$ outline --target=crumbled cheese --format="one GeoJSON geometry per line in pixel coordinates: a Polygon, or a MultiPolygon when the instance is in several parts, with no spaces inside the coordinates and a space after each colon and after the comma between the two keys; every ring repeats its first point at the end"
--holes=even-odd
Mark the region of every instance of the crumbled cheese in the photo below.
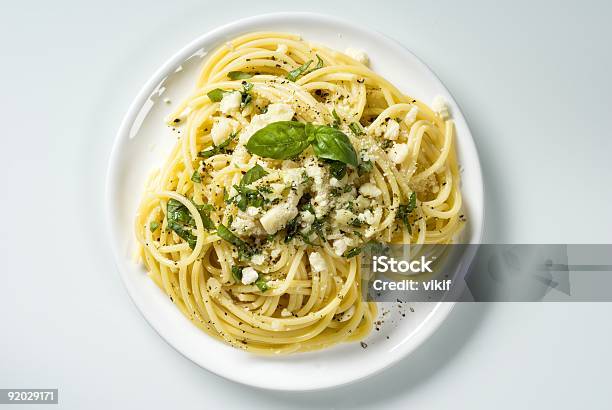
{"type": "Polygon", "coordinates": [[[291,106],[289,104],[281,103],[273,103],[268,106],[266,113],[255,115],[252,118],[250,123],[240,134],[240,143],[245,145],[253,134],[259,130],[272,123],[280,121],[288,121],[292,119],[295,113],[291,106]]]}
{"type": "Polygon", "coordinates": [[[408,126],[411,126],[416,120],[419,111],[417,106],[413,106],[410,110],[406,115],[404,119],[404,123],[408,126]]]}
{"type": "Polygon", "coordinates": [[[260,210],[261,209],[254,207],[251,206],[246,209],[246,214],[250,217],[254,217],[258,215],[260,210]]]}
{"type": "Polygon", "coordinates": [[[312,200],[315,211],[317,217],[321,217],[326,214],[330,207],[329,194],[329,184],[327,178],[327,172],[323,167],[319,166],[317,160],[312,157],[308,157],[305,162],[304,165],[307,175],[313,179],[313,189],[316,193],[312,200]]]}
{"type": "Polygon", "coordinates": [[[233,91],[224,95],[220,103],[220,109],[222,113],[227,114],[231,113],[231,112],[240,108],[241,102],[241,93],[238,91],[233,91]]]}
{"type": "Polygon", "coordinates": [[[391,140],[396,140],[399,135],[400,129],[399,123],[398,122],[394,120],[389,120],[391,121],[388,121],[386,129],[384,133],[384,138],[391,140]]]}
{"type": "Polygon", "coordinates": [[[400,164],[404,162],[404,161],[408,156],[409,152],[409,148],[408,144],[400,143],[395,143],[388,153],[389,158],[392,162],[396,164],[400,164]]]}
{"type": "Polygon", "coordinates": [[[378,229],[378,227],[382,218],[382,208],[378,207],[376,208],[375,208],[371,218],[369,218],[369,221],[370,227],[366,229],[365,234],[366,237],[368,238],[374,235],[378,229]]]}
{"type": "Polygon", "coordinates": [[[363,210],[369,207],[370,205],[370,200],[367,198],[361,195],[359,195],[355,201],[355,205],[356,204],[358,209],[361,210],[363,210]]]}
{"type": "Polygon", "coordinates": [[[309,211],[304,211],[300,213],[301,220],[302,222],[302,226],[306,227],[311,225],[315,220],[315,215],[314,215],[309,211]]]}
{"type": "Polygon", "coordinates": [[[270,209],[260,218],[260,222],[264,229],[269,234],[274,234],[285,226],[287,222],[295,217],[298,213],[298,209],[292,201],[288,201],[274,206],[270,209]]]}
{"type": "Polygon", "coordinates": [[[309,261],[312,268],[314,272],[322,272],[328,269],[325,260],[319,252],[312,252],[309,256],[309,261]]]}
{"type": "Polygon", "coordinates": [[[277,258],[281,253],[281,250],[277,248],[274,248],[271,252],[270,254],[273,259],[277,258]]]}
{"type": "Polygon", "coordinates": [[[232,223],[231,228],[239,234],[242,235],[257,232],[257,225],[253,220],[237,216],[232,223]]]}
{"type": "Polygon", "coordinates": [[[265,261],[265,256],[262,254],[256,254],[251,257],[251,262],[254,264],[258,265],[262,265],[265,261]]]}
{"type": "Polygon", "coordinates": [[[215,121],[211,130],[211,136],[214,144],[218,145],[225,141],[229,137],[232,130],[232,121],[227,118],[221,117],[215,121]]]}
{"type": "Polygon", "coordinates": [[[448,119],[450,117],[447,104],[445,99],[441,96],[437,96],[433,99],[432,104],[432,110],[437,114],[444,120],[448,119]]]}
{"type": "Polygon", "coordinates": [[[297,187],[303,182],[303,178],[304,168],[291,168],[283,171],[282,177],[284,183],[289,185],[293,187],[297,187]]]}
{"type": "Polygon", "coordinates": [[[280,314],[282,318],[283,317],[289,317],[293,315],[291,311],[290,312],[287,308],[283,308],[280,314]]]}
{"type": "Polygon", "coordinates": [[[371,183],[365,183],[359,188],[359,192],[363,195],[370,198],[374,198],[379,196],[383,193],[382,192],[377,186],[371,183]]]}
{"type": "Polygon", "coordinates": [[[345,253],[349,245],[349,239],[345,237],[333,241],[333,248],[336,255],[341,256],[345,253]]]}
{"type": "Polygon", "coordinates": [[[345,50],[345,54],[362,64],[367,65],[369,64],[369,58],[365,51],[361,49],[358,49],[350,47],[345,50]]]}
{"type": "Polygon", "coordinates": [[[253,283],[257,280],[259,275],[258,274],[256,270],[251,267],[246,267],[242,269],[242,277],[241,281],[244,285],[248,285],[253,283]]]}

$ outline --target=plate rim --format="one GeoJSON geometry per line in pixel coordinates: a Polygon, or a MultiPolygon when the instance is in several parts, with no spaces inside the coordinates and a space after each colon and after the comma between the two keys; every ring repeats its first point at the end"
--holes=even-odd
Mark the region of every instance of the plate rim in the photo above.
{"type": "MultiPolygon", "coordinates": [[[[463,119],[467,134],[462,136],[462,144],[469,142],[469,148],[472,152],[473,166],[480,181],[480,197],[478,214],[473,214],[470,219],[477,222],[472,226],[470,243],[482,243],[485,218],[485,209],[484,182],[478,149],[470,129],[456,100],[434,71],[417,56],[400,42],[378,31],[341,18],[320,13],[308,12],[275,12],[246,17],[223,24],[205,32],[183,46],[160,66],[144,84],[130,104],[122,120],[114,139],[108,162],[105,189],[105,198],[107,233],[113,253],[115,265],[129,296],[141,315],[164,341],[183,356],[204,369],[227,380],[250,386],[267,390],[288,391],[308,391],[334,388],[357,382],[380,373],[410,355],[441,326],[455,306],[457,302],[439,302],[418,326],[411,337],[411,343],[406,343],[393,358],[383,365],[363,372],[355,376],[351,375],[336,383],[318,384],[315,379],[311,385],[297,387],[277,386],[239,378],[234,373],[213,369],[173,344],[158,326],[147,315],[135,296],[134,286],[128,279],[127,270],[121,267],[124,260],[119,251],[116,239],[119,235],[114,226],[117,218],[113,205],[113,190],[116,184],[120,148],[122,141],[129,138],[130,130],[141,108],[157,85],[178,65],[200,49],[199,45],[214,37],[226,32],[240,29],[244,32],[248,32],[248,26],[286,18],[301,18],[314,20],[318,23],[338,25],[339,29],[344,26],[380,41],[394,44],[400,47],[428,72],[441,88],[447,92],[459,109],[458,115],[463,119]]],[[[472,261],[473,255],[466,257],[466,270],[472,261]]]]}

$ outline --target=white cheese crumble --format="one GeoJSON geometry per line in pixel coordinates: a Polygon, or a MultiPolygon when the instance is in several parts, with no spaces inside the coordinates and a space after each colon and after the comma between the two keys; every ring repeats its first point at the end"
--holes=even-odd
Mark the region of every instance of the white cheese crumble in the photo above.
{"type": "Polygon", "coordinates": [[[432,110],[437,114],[444,120],[448,119],[450,117],[448,107],[445,99],[441,96],[437,96],[433,99],[432,104],[432,110]]]}
{"type": "Polygon", "coordinates": [[[290,312],[287,308],[283,308],[280,314],[282,318],[283,317],[289,317],[293,315],[291,311],[290,312]]]}
{"type": "Polygon", "coordinates": [[[223,97],[220,103],[220,109],[222,113],[227,114],[240,108],[241,102],[241,93],[238,91],[232,91],[234,92],[226,93],[223,97]]]}
{"type": "Polygon", "coordinates": [[[395,143],[388,153],[389,158],[392,162],[396,164],[400,164],[404,162],[404,161],[408,156],[409,152],[409,148],[408,144],[399,143],[395,143]]]}
{"type": "Polygon", "coordinates": [[[399,135],[400,131],[400,126],[398,122],[394,120],[389,120],[391,121],[388,121],[386,129],[384,133],[384,138],[390,140],[396,140],[399,135]]]}
{"type": "Polygon", "coordinates": [[[345,50],[345,54],[362,64],[367,65],[369,64],[369,58],[365,51],[364,50],[350,47],[345,50]]]}
{"type": "Polygon", "coordinates": [[[336,255],[341,256],[346,252],[350,243],[350,239],[349,239],[345,237],[333,241],[333,248],[336,255]]]}
{"type": "Polygon", "coordinates": [[[267,234],[274,234],[285,226],[288,221],[296,217],[298,213],[298,210],[293,201],[288,201],[274,206],[270,209],[260,218],[260,222],[267,234]]]}
{"type": "Polygon", "coordinates": [[[319,252],[312,252],[309,256],[309,261],[312,268],[314,272],[322,272],[326,270],[327,266],[325,260],[319,252]]]}
{"type": "Polygon", "coordinates": [[[366,197],[373,198],[380,196],[382,192],[377,186],[371,183],[365,183],[359,188],[359,192],[366,197]]]}
{"type": "Polygon", "coordinates": [[[254,264],[259,265],[263,265],[263,264],[265,261],[265,256],[262,254],[256,254],[251,257],[251,262],[254,264]]]}
{"type": "Polygon", "coordinates": [[[244,285],[248,285],[254,283],[258,278],[258,274],[256,270],[251,267],[246,267],[242,269],[242,277],[241,281],[244,285]]]}
{"type": "Polygon", "coordinates": [[[347,225],[355,219],[355,215],[351,212],[349,210],[339,209],[341,210],[336,210],[335,217],[335,221],[340,225],[347,225]]]}

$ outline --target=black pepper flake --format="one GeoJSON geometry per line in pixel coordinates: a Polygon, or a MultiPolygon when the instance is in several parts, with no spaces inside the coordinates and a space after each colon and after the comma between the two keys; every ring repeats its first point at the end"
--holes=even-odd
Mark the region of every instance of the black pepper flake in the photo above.
{"type": "Polygon", "coordinates": [[[365,349],[369,346],[364,342],[363,341],[361,342],[360,343],[361,347],[364,349],[365,349]]]}

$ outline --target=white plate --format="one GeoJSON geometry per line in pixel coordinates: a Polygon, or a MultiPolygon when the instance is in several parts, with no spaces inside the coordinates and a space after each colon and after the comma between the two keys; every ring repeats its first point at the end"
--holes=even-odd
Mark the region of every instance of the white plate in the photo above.
{"type": "Polygon", "coordinates": [[[191,324],[145,274],[143,268],[134,262],[135,239],[133,232],[133,220],[147,175],[163,161],[176,138],[163,121],[176,104],[192,90],[205,53],[238,35],[254,31],[284,31],[300,34],[305,39],[317,42],[341,51],[350,46],[363,48],[370,57],[373,69],[406,93],[428,103],[437,95],[445,96],[456,124],[459,157],[463,170],[463,193],[468,221],[465,242],[480,243],[483,215],[483,184],[477,152],[466,122],[453,98],[433,73],[415,56],[396,42],[378,33],[348,22],[327,16],[308,13],[281,13],[244,19],[213,30],[192,42],[167,61],[148,81],[132,104],[118,132],[110,160],[107,182],[108,219],[113,249],[122,278],[133,300],[153,328],[173,347],[199,365],[225,378],[257,387],[282,390],[311,390],[341,385],[361,379],[380,371],[408,355],[438,327],[453,307],[452,303],[413,304],[414,313],[406,308],[406,317],[402,317],[396,304],[381,331],[375,331],[364,341],[369,346],[364,349],[359,343],[343,344],[323,351],[280,357],[257,357],[216,341],[191,324]],[[171,100],[170,104],[163,102],[166,98],[171,100]]]}

